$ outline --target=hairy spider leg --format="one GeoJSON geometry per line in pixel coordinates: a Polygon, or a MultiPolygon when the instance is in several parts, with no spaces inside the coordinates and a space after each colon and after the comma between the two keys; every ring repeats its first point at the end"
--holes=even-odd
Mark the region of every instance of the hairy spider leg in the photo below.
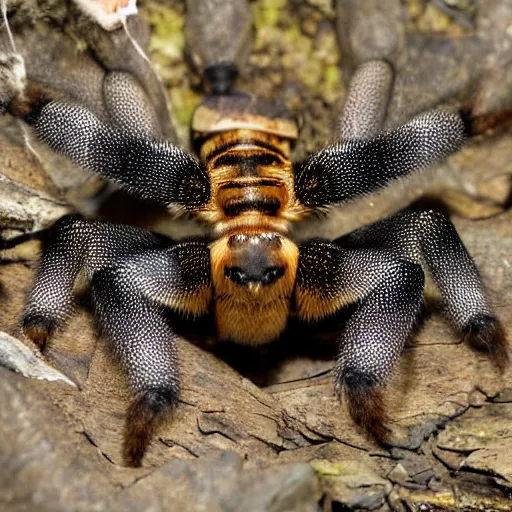
{"type": "Polygon", "coordinates": [[[430,275],[440,291],[445,313],[455,328],[465,336],[471,345],[486,350],[499,368],[503,370],[509,362],[508,343],[502,326],[493,313],[477,268],[450,221],[441,213],[433,211],[416,211],[412,210],[399,212],[391,217],[371,224],[333,242],[345,248],[370,248],[391,250],[396,256],[421,265],[430,275]]]}
{"type": "Polygon", "coordinates": [[[162,133],[157,114],[143,88],[133,76],[124,72],[114,71],[107,73],[103,81],[103,96],[105,104],[109,117],[109,122],[114,126],[127,132],[144,137],[161,137],[162,133]]]}
{"type": "Polygon", "coordinates": [[[101,270],[94,275],[91,288],[97,321],[102,333],[107,336],[126,371],[135,396],[127,412],[123,448],[123,457],[128,466],[139,466],[155,430],[167,411],[177,406],[180,388],[175,334],[164,312],[165,307],[194,317],[207,314],[212,296],[209,251],[206,244],[198,242],[185,242],[169,248],[151,249],[135,253],[113,265],[101,270]]]}
{"type": "Polygon", "coordinates": [[[146,297],[127,276],[124,267],[106,268],[97,272],[92,279],[91,293],[95,307],[95,317],[103,335],[109,339],[115,354],[122,362],[135,396],[127,410],[123,446],[123,457],[126,464],[132,466],[139,466],[156,427],[163,412],[177,405],[180,388],[175,335],[164,317],[163,310],[146,297]]]}
{"type": "Polygon", "coordinates": [[[369,139],[381,133],[393,87],[394,75],[391,66],[383,60],[373,60],[362,64],[355,71],[351,78],[346,100],[344,104],[340,118],[339,129],[340,139],[369,139]]]}
{"type": "Polygon", "coordinates": [[[388,436],[387,418],[382,391],[407,340],[410,336],[423,302],[424,275],[420,266],[397,257],[390,251],[367,249],[346,249],[330,242],[312,241],[301,245],[296,292],[296,308],[299,319],[308,322],[317,322],[340,311],[348,305],[355,305],[354,311],[338,338],[339,352],[334,373],[335,387],[340,397],[344,393],[348,400],[350,412],[355,421],[382,441],[388,436]]]}
{"type": "Polygon", "coordinates": [[[300,202],[313,210],[321,210],[333,205],[345,203],[357,197],[375,192],[412,172],[426,168],[443,159],[459,149],[464,141],[464,125],[459,115],[448,112],[433,110],[417,116],[399,128],[382,134],[370,139],[347,139],[332,144],[314,154],[296,170],[295,193],[300,202]]]}
{"type": "Polygon", "coordinates": [[[209,250],[204,242],[186,242],[174,244],[169,240],[139,228],[84,221],[76,217],[67,217],[56,224],[50,231],[47,248],[44,252],[21,322],[26,335],[39,344],[49,338],[57,327],[61,327],[72,312],[73,288],[78,275],[82,273],[91,286],[91,293],[99,329],[108,339],[113,352],[120,360],[127,373],[135,397],[128,411],[124,440],[124,458],[128,465],[139,465],[156,426],[163,413],[177,403],[179,392],[178,368],[174,333],[163,312],[166,307],[186,315],[199,316],[207,313],[212,295],[210,271],[209,250]]]}
{"type": "Polygon", "coordinates": [[[207,203],[210,196],[210,185],[206,170],[195,157],[168,141],[151,137],[142,128],[130,129],[127,114],[131,107],[137,111],[136,102],[125,103],[126,112],[113,114],[122,127],[111,125],[102,121],[88,110],[76,104],[53,100],[41,89],[34,87],[25,94],[10,101],[9,110],[13,115],[21,118],[34,129],[38,137],[53,150],[69,158],[75,163],[124,188],[137,197],[150,200],[175,211],[195,211],[207,203]]]}
{"type": "Polygon", "coordinates": [[[140,466],[142,458],[157,426],[165,413],[177,405],[180,389],[175,334],[164,312],[164,307],[195,316],[206,314],[211,298],[209,251],[204,243],[187,242],[170,248],[151,250],[137,253],[112,266],[97,272],[92,281],[92,294],[97,319],[102,332],[107,336],[126,370],[135,396],[128,410],[125,426],[123,455],[126,465],[140,466]]]}

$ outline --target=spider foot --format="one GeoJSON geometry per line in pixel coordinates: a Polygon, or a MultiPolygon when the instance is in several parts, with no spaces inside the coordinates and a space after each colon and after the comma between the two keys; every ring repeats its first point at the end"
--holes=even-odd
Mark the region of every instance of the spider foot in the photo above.
{"type": "Polygon", "coordinates": [[[355,370],[344,370],[340,383],[337,390],[341,401],[344,397],[347,402],[349,411],[351,416],[355,422],[379,442],[383,444],[387,444],[392,430],[387,426],[389,423],[389,417],[386,411],[386,406],[383,393],[383,387],[377,384],[371,375],[355,370]]]}
{"type": "Polygon", "coordinates": [[[123,458],[127,466],[133,467],[137,467],[141,466],[141,462],[144,454],[158,426],[164,418],[166,412],[173,408],[177,403],[177,397],[173,392],[165,389],[152,389],[139,393],[132,402],[128,410],[126,419],[124,440],[123,447],[123,458]]]}
{"type": "Polygon", "coordinates": [[[6,53],[0,52],[0,113],[4,113],[12,99],[24,96],[27,86],[27,81],[24,61],[20,54],[12,53],[6,53]]]}
{"type": "Polygon", "coordinates": [[[58,328],[59,322],[56,320],[40,314],[34,313],[26,313],[22,318],[21,323],[23,334],[38,346],[41,351],[44,351],[47,342],[53,335],[58,328]]]}
{"type": "Polygon", "coordinates": [[[473,348],[487,352],[489,356],[497,366],[501,372],[504,372],[510,362],[509,346],[506,334],[500,322],[494,316],[487,314],[479,314],[474,316],[468,321],[463,329],[465,339],[473,348]]]}

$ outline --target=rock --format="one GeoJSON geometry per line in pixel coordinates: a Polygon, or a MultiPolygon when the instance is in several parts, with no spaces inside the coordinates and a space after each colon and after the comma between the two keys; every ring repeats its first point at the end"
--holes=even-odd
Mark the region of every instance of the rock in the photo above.
{"type": "Polygon", "coordinates": [[[401,484],[402,485],[406,483],[409,478],[409,476],[407,472],[403,466],[399,462],[388,475],[388,479],[395,483],[401,484]]]}
{"type": "Polygon", "coordinates": [[[334,501],[352,509],[358,509],[373,510],[383,505],[387,495],[391,490],[391,484],[361,462],[354,460],[344,460],[336,463],[324,460],[313,460],[311,464],[319,476],[324,491],[328,493],[334,501]]]}
{"type": "Polygon", "coordinates": [[[236,512],[242,510],[250,512],[317,512],[317,503],[316,478],[311,466],[304,464],[287,465],[260,471],[244,470],[242,457],[228,452],[214,457],[204,457],[199,460],[187,461],[175,460],[169,462],[151,474],[141,479],[124,492],[110,500],[107,509],[114,510],[137,511],[149,508],[160,511],[189,510],[206,510],[214,512],[236,512]]]}
{"type": "Polygon", "coordinates": [[[501,480],[512,488],[512,460],[510,456],[512,448],[512,411],[509,404],[500,404],[488,403],[478,409],[472,409],[462,416],[449,424],[439,436],[437,444],[442,449],[465,454],[462,466],[475,471],[484,472],[501,480]]]}
{"type": "Polygon", "coordinates": [[[63,374],[45,362],[38,351],[31,351],[28,346],[17,339],[5,333],[0,331],[0,365],[19,373],[27,378],[51,381],[61,381],[72,386],[76,386],[72,381],[63,374]]]}

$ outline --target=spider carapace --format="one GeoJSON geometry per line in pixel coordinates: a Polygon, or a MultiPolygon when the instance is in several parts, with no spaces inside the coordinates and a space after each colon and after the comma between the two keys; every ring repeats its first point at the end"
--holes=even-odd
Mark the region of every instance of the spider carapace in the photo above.
{"type": "Polygon", "coordinates": [[[350,306],[351,315],[337,336],[339,351],[333,374],[336,393],[345,396],[353,419],[381,441],[389,441],[389,424],[382,392],[422,308],[425,274],[430,276],[439,289],[448,321],[473,343],[487,349],[498,365],[504,367],[508,360],[508,347],[501,327],[491,308],[476,267],[449,220],[435,211],[404,210],[333,240],[320,237],[303,241],[293,240],[291,228],[305,217],[383,189],[412,172],[430,166],[459,149],[464,139],[464,125],[457,113],[432,110],[391,131],[381,132],[393,71],[383,60],[362,64],[353,77],[342,114],[339,139],[298,164],[291,161],[291,144],[297,136],[297,126],[283,110],[271,110],[245,94],[223,94],[208,96],[195,113],[192,128],[197,157],[153,135],[151,121],[155,116],[135,83],[118,72],[105,84],[104,92],[109,119],[99,119],[86,106],[57,99],[41,89],[26,84],[19,56],[7,56],[1,56],[1,107],[28,124],[40,140],[78,164],[142,198],[156,202],[174,212],[187,211],[205,222],[209,232],[202,238],[175,242],[143,229],[67,217],[55,224],[48,233],[46,245],[21,321],[25,335],[42,346],[73,312],[73,287],[79,274],[87,278],[98,326],[122,362],[135,396],[128,410],[123,454],[128,465],[139,465],[162,412],[177,405],[180,389],[175,329],[165,309],[197,317],[213,313],[219,337],[246,344],[270,343],[282,333],[291,314],[300,322],[315,322],[321,330],[322,320],[350,306]]]}

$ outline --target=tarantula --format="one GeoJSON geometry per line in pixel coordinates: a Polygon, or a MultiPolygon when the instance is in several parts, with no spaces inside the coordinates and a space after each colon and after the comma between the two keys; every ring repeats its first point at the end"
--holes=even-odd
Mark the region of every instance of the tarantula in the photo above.
{"type": "MultiPolygon", "coordinates": [[[[132,81],[116,73],[116,102],[107,100],[111,123],[102,122],[84,107],[56,99],[45,90],[25,82],[22,61],[15,55],[2,57],[0,108],[23,120],[50,148],[141,198],[163,205],[173,212],[187,212],[207,224],[210,233],[203,238],[176,242],[140,228],[84,220],[76,216],[63,218],[49,230],[44,251],[21,321],[24,334],[42,348],[72,312],[74,282],[80,274],[88,280],[98,325],[123,363],[135,396],[128,410],[123,451],[127,465],[139,465],[162,412],[177,405],[180,390],[174,328],[165,311],[169,310],[196,318],[212,315],[219,338],[249,345],[266,344],[281,336],[291,315],[301,322],[321,325],[351,305],[354,311],[338,336],[339,352],[334,371],[336,393],[345,396],[353,419],[383,443],[390,438],[383,390],[422,307],[425,273],[429,274],[440,290],[446,313],[456,329],[487,350],[501,368],[508,360],[506,339],[486,297],[478,271],[449,220],[436,211],[402,211],[334,240],[314,239],[301,242],[294,239],[292,226],[311,215],[376,191],[459,150],[464,140],[464,124],[458,114],[434,110],[418,116],[392,132],[380,133],[392,71],[384,61],[371,61],[359,68],[353,79],[341,121],[341,139],[294,165],[289,155],[298,129],[287,112],[270,109],[248,95],[227,92],[235,75],[230,65],[212,67],[205,76],[213,92],[198,109],[192,126],[197,157],[171,143],[151,137],[151,118],[132,81]]],[[[106,100],[112,91],[105,87],[106,100]]]]}

